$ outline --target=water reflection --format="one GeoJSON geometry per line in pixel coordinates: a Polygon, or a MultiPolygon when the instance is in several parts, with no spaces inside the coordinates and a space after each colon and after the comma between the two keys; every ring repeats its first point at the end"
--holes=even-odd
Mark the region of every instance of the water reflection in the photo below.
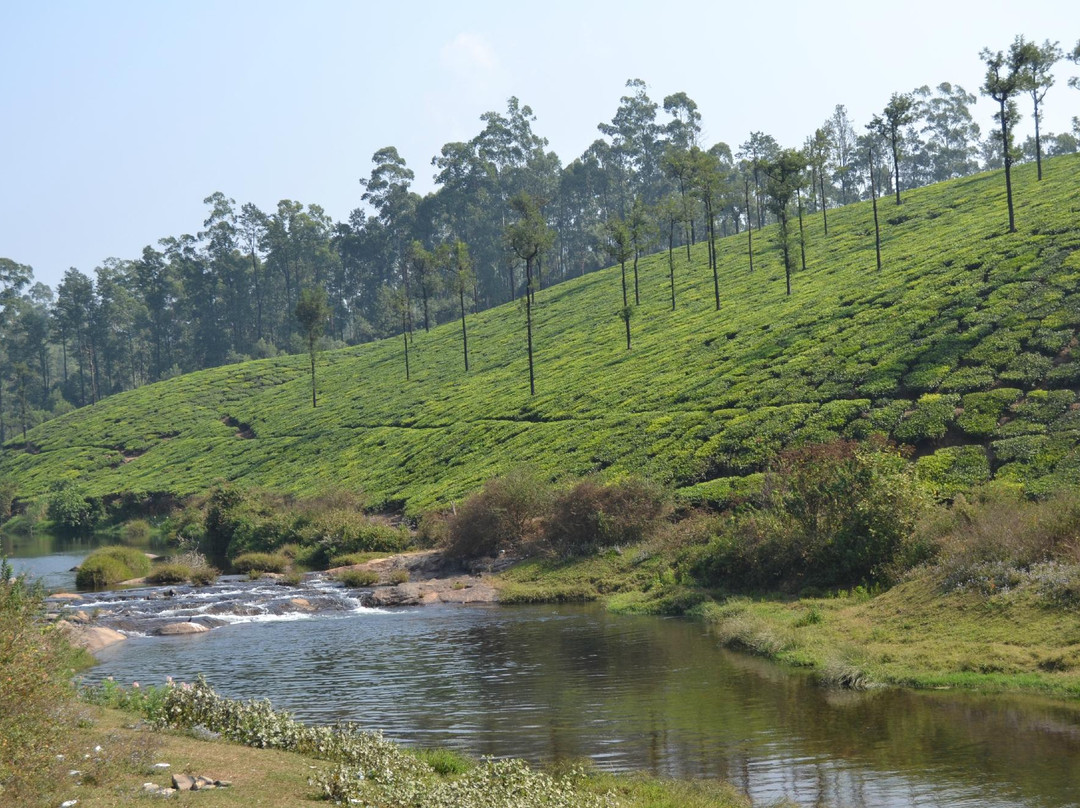
{"type": "MultiPolygon", "coordinates": [[[[36,529],[32,534],[11,534],[0,532],[0,554],[7,556],[15,574],[25,574],[32,579],[41,581],[48,591],[75,590],[75,573],[73,569],[95,549],[120,543],[118,536],[110,533],[97,534],[86,537],[67,537],[36,529]]],[[[165,552],[163,543],[158,540],[148,539],[143,542],[130,544],[148,552],[165,552]]]]}
{"type": "Polygon", "coordinates": [[[265,697],[311,721],[355,720],[406,743],[451,746],[474,754],[515,755],[538,761],[588,756],[605,769],[646,771],[665,776],[726,778],[763,803],[786,796],[808,806],[1073,806],[1080,789],[1080,711],[1072,705],[1033,699],[890,691],[853,693],[825,690],[765,662],[719,650],[698,625],[683,621],[614,616],[593,607],[427,608],[219,628],[195,637],[134,639],[106,651],[93,675],[161,682],[167,674],[189,679],[202,670],[219,691],[237,697],[265,697]]]}

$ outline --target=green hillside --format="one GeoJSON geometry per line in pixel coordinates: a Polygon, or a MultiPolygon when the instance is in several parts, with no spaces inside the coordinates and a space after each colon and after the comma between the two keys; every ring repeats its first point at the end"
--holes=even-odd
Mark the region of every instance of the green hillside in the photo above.
{"type": "Polygon", "coordinates": [[[914,447],[922,476],[944,493],[994,477],[1022,482],[1035,493],[1080,480],[1080,352],[1074,355],[1080,321],[1080,157],[1049,160],[1042,183],[1036,183],[1034,166],[1020,166],[1015,178],[1019,233],[1007,234],[1003,176],[997,171],[905,193],[901,208],[891,199],[880,200],[884,269],[876,271],[870,203],[829,211],[829,235],[823,235],[821,215],[806,215],[807,270],[796,269],[789,299],[773,226],[754,233],[755,271],[748,271],[745,233],[719,243],[722,310],[715,312],[705,244],[675,255],[678,309],[671,312],[666,251],[640,264],[641,305],[633,311],[633,349],[625,350],[618,266],[538,292],[535,310],[537,396],[528,396],[524,311],[510,304],[469,317],[470,372],[462,370],[460,322],[417,333],[410,353],[412,381],[405,380],[401,338],[322,354],[319,359],[320,407],[311,409],[307,356],[261,360],[199,372],[121,394],[43,425],[4,445],[0,477],[14,479],[21,497],[41,495],[56,478],[78,479],[91,494],[143,491],[197,492],[219,478],[301,494],[337,486],[362,488],[373,502],[402,501],[410,512],[456,499],[516,463],[532,462],[553,475],[634,472],[662,479],[691,496],[723,500],[785,445],[882,432],[914,447]]]}

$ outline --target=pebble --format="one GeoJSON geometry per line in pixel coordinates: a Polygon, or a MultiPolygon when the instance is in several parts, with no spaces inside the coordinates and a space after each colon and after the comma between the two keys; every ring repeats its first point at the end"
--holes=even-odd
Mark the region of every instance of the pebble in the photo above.
{"type": "Polygon", "coordinates": [[[77,799],[72,799],[61,803],[60,808],[72,808],[79,803],[77,799]]]}

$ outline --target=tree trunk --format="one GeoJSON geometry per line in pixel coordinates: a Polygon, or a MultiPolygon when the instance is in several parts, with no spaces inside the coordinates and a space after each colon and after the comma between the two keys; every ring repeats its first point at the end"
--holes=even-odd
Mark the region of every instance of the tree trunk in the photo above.
{"type": "Polygon", "coordinates": [[[880,231],[877,204],[877,192],[874,180],[874,171],[873,154],[872,147],[869,151],[869,166],[872,202],[875,231],[876,261],[878,272],[882,267],[880,240],[880,231]]]}
{"type": "Polygon", "coordinates": [[[895,134],[892,139],[892,151],[894,167],[895,193],[897,207],[901,204],[900,189],[900,182],[898,150],[896,138],[895,134]]]}
{"type": "Polygon", "coordinates": [[[787,215],[786,209],[780,212],[780,225],[782,249],[782,253],[784,262],[786,285],[786,292],[787,296],[791,296],[790,249],[787,215]]]}
{"type": "Polygon", "coordinates": [[[404,351],[406,375],[406,380],[410,380],[409,349],[409,344],[407,326],[407,319],[404,308],[402,314],[404,351]]]}
{"type": "Polygon", "coordinates": [[[752,234],[752,220],[750,208],[749,181],[746,181],[744,186],[747,212],[747,227],[748,245],[749,267],[749,271],[753,273],[753,257],[752,234]]]}
{"type": "Polygon", "coordinates": [[[796,189],[799,226],[800,237],[801,265],[802,271],[806,272],[805,236],[803,218],[803,209],[801,201],[801,193],[800,189],[796,189]]]}
{"type": "Polygon", "coordinates": [[[1039,101],[1037,96],[1033,96],[1034,106],[1035,148],[1036,146],[1037,178],[1038,182],[1042,180],[1041,154],[1040,129],[1040,122],[1039,101]]]}
{"type": "Polygon", "coordinates": [[[819,179],[822,211],[823,217],[824,233],[827,237],[828,232],[826,202],[824,183],[824,171],[819,172],[819,179]]]}
{"type": "Polygon", "coordinates": [[[635,299],[635,305],[640,305],[639,290],[638,261],[640,252],[635,246],[633,265],[635,299]]]}
{"type": "Polygon", "coordinates": [[[466,313],[464,293],[464,288],[459,288],[459,295],[463,341],[464,366],[467,373],[469,369],[468,350],[467,340],[466,319],[466,313]]]}
{"type": "Polygon", "coordinates": [[[527,279],[526,296],[527,330],[527,340],[529,373],[530,395],[535,396],[534,369],[531,312],[532,300],[530,292],[531,288],[531,265],[532,259],[527,259],[526,264],[527,279]]]}
{"type": "Polygon", "coordinates": [[[311,377],[312,399],[313,408],[317,408],[316,389],[316,378],[315,355],[315,346],[314,339],[309,336],[309,350],[311,370],[311,377]]]}
{"type": "Polygon", "coordinates": [[[1004,95],[1000,101],[1003,154],[1006,184],[1009,222],[1009,233],[1016,232],[1012,194],[1011,179],[1011,173],[1012,155],[1009,147],[1008,128],[1009,121],[1007,117],[1006,100],[1004,95]]]}
{"type": "Polygon", "coordinates": [[[676,306],[673,249],[675,221],[671,219],[669,227],[669,270],[671,289],[672,312],[676,310],[676,306]]]}

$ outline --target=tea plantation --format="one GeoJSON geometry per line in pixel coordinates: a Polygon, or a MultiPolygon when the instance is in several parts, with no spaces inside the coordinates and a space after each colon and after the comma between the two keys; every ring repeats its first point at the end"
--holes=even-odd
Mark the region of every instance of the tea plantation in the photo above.
{"type": "Polygon", "coordinates": [[[1048,160],[1043,182],[1036,182],[1034,166],[1020,166],[1015,177],[1018,233],[1008,234],[1003,179],[999,171],[905,192],[902,206],[881,199],[883,269],[876,270],[873,219],[869,201],[829,212],[827,236],[819,214],[806,216],[806,269],[795,268],[788,298],[774,225],[754,234],[754,269],[749,271],[746,233],[719,242],[721,308],[716,311],[705,243],[674,254],[677,309],[672,312],[666,251],[641,260],[641,304],[631,313],[632,349],[626,349],[618,266],[538,292],[533,313],[537,395],[529,397],[524,311],[512,304],[469,316],[470,372],[463,370],[460,322],[415,333],[406,382],[401,338],[319,354],[319,407],[311,407],[307,356],[284,357],[210,369],[120,394],[42,425],[2,447],[0,477],[14,480],[21,498],[41,496],[54,480],[77,479],[88,494],[204,491],[218,478],[300,495],[336,487],[361,489],[372,503],[403,505],[409,513],[451,503],[511,466],[529,462],[552,476],[636,473],[664,481],[691,500],[725,502],[753,490],[770,458],[782,447],[882,432],[912,447],[921,477],[943,496],[993,478],[1016,482],[1035,494],[1080,481],[1080,156],[1048,160]]]}

